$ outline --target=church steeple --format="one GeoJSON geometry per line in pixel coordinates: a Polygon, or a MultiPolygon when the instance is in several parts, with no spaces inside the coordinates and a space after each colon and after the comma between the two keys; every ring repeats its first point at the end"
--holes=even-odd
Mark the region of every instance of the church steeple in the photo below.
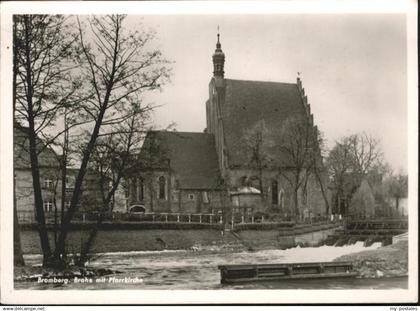
{"type": "Polygon", "coordinates": [[[224,76],[224,69],[225,55],[222,50],[221,48],[220,39],[219,29],[218,28],[217,38],[216,49],[214,53],[212,58],[213,60],[213,65],[214,69],[213,71],[214,77],[218,77],[223,78],[224,76]]]}

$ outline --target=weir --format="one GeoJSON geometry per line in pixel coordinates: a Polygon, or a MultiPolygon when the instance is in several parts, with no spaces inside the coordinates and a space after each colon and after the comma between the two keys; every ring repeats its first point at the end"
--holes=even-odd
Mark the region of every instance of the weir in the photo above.
{"type": "Polygon", "coordinates": [[[365,246],[370,246],[373,244],[378,242],[385,246],[393,243],[393,237],[408,233],[408,220],[404,218],[402,219],[378,219],[374,220],[370,219],[363,219],[346,221],[343,229],[338,229],[332,234],[327,237],[325,244],[331,246],[340,246],[352,244],[359,242],[363,242],[365,246]]]}

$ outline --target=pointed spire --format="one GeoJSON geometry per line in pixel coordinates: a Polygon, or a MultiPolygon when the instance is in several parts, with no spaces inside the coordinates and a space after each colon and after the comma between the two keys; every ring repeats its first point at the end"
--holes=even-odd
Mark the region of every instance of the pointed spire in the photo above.
{"type": "Polygon", "coordinates": [[[217,49],[221,49],[220,38],[219,24],[217,27],[217,42],[216,47],[217,49]]]}
{"type": "Polygon", "coordinates": [[[224,68],[225,56],[221,48],[220,37],[219,24],[217,27],[217,38],[216,49],[213,55],[213,65],[214,69],[213,73],[215,77],[219,77],[223,78],[224,76],[224,68]]]}

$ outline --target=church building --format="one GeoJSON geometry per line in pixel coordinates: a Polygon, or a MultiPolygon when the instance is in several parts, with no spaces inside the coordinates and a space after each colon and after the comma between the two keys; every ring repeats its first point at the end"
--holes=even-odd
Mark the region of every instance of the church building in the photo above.
{"type": "MultiPolygon", "coordinates": [[[[295,120],[303,120],[307,135],[317,140],[317,128],[313,123],[313,117],[300,78],[294,83],[237,80],[225,78],[224,66],[225,58],[218,33],[216,48],[212,58],[213,62],[213,76],[209,83],[209,97],[206,103],[206,127],[202,133],[170,131],[150,131],[147,135],[139,157],[140,163],[139,171],[130,179],[128,205],[143,204],[147,212],[213,213],[224,208],[233,208],[235,212],[244,215],[251,215],[258,212],[287,216],[295,213],[297,206],[301,218],[326,214],[326,194],[321,190],[323,177],[308,171],[316,171],[307,158],[313,159],[316,166],[323,165],[318,146],[312,148],[312,154],[301,161],[287,146],[296,143],[299,139],[293,131],[295,120]],[[289,142],[284,138],[289,135],[289,142]]],[[[308,149],[306,139],[304,152],[308,149]]]]}

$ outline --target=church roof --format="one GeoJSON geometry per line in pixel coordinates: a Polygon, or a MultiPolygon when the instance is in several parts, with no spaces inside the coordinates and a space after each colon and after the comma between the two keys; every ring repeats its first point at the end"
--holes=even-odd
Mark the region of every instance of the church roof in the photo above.
{"type": "Polygon", "coordinates": [[[220,177],[214,137],[212,134],[205,133],[160,131],[150,131],[147,135],[140,154],[140,158],[144,166],[148,166],[146,158],[153,158],[152,168],[157,169],[159,167],[163,169],[169,164],[171,170],[175,173],[179,189],[215,189],[220,187],[220,177]],[[148,150],[152,150],[152,154],[148,154],[148,150]]]}
{"type": "MultiPolygon", "coordinates": [[[[287,83],[256,81],[225,79],[225,100],[221,104],[222,116],[225,139],[228,153],[229,166],[242,166],[247,162],[246,153],[244,149],[243,136],[246,131],[252,129],[259,121],[264,120],[264,123],[270,133],[274,135],[278,132],[285,120],[289,117],[296,115],[305,116],[306,112],[302,99],[302,95],[296,83],[287,83]]],[[[272,155],[278,159],[282,159],[278,164],[284,166],[288,166],[287,161],[277,148],[273,148],[272,155]]]]}

